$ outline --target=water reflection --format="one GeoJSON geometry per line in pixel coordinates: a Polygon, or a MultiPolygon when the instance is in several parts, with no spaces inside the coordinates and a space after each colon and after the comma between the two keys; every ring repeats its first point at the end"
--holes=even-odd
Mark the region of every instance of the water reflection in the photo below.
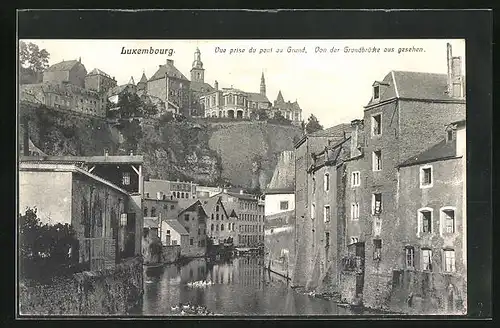
{"type": "Polygon", "coordinates": [[[261,263],[264,259],[257,257],[242,257],[223,262],[215,263],[208,262],[204,259],[195,259],[182,266],[170,265],[151,271],[146,272],[144,277],[145,285],[145,291],[142,311],[142,315],[177,315],[171,308],[181,303],[204,306],[216,314],[229,315],[294,315],[315,314],[340,315],[351,314],[347,309],[337,306],[334,302],[316,298],[297,293],[288,287],[286,282],[283,278],[265,271],[261,263]],[[189,287],[186,283],[204,280],[214,282],[214,284],[198,288],[189,287]]]}

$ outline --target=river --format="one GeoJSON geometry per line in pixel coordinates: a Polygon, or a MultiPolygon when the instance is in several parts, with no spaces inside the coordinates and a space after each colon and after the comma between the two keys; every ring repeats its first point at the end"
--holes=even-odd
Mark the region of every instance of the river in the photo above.
{"type": "Polygon", "coordinates": [[[292,315],[346,315],[353,314],[350,309],[338,306],[335,302],[299,293],[289,287],[285,279],[275,274],[266,271],[262,266],[263,259],[259,257],[241,257],[217,263],[209,263],[204,259],[194,259],[183,266],[175,265],[167,265],[163,267],[149,270],[144,273],[144,293],[142,305],[136,311],[135,315],[155,316],[159,315],[164,316],[178,315],[179,311],[174,308],[180,303],[204,307],[215,314],[231,316],[292,315]],[[190,287],[187,283],[204,280],[211,281],[212,285],[196,288],[190,287]]]}

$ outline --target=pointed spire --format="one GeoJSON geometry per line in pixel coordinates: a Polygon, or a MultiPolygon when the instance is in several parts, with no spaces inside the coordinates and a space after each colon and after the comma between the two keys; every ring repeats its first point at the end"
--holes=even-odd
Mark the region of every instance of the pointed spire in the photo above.
{"type": "Polygon", "coordinates": [[[139,82],[140,83],[147,83],[148,80],[145,74],[145,72],[143,68],[143,73],[139,82]]]}
{"type": "Polygon", "coordinates": [[[262,73],[260,87],[260,94],[264,96],[266,95],[266,89],[264,73],[263,71],[262,73]]]}
{"type": "Polygon", "coordinates": [[[80,56],[78,61],[81,63],[81,58],[80,56]]]}
{"type": "Polygon", "coordinates": [[[281,90],[280,90],[277,97],[276,101],[279,103],[283,103],[284,101],[284,100],[281,90]]]}
{"type": "Polygon", "coordinates": [[[135,82],[132,75],[131,77],[128,84],[136,85],[135,84],[135,82]]]}

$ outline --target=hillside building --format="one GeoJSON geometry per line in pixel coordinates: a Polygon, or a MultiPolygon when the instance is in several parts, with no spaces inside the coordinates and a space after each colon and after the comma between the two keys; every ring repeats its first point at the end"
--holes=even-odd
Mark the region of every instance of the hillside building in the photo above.
{"type": "Polygon", "coordinates": [[[216,195],[207,199],[201,200],[201,202],[207,214],[207,234],[214,246],[220,244],[234,242],[236,233],[237,216],[234,210],[227,211],[222,201],[222,197],[216,195]]]}

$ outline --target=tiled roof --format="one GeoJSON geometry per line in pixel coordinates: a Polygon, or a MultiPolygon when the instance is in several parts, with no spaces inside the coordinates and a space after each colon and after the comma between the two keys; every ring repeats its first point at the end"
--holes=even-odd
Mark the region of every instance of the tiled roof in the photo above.
{"type": "Polygon", "coordinates": [[[189,81],[173,64],[167,63],[169,64],[161,65],[159,68],[156,72],[148,81],[152,81],[164,78],[166,73],[168,77],[173,77],[188,81],[189,81]]]}
{"type": "Polygon", "coordinates": [[[141,83],[147,83],[148,80],[144,72],[143,72],[142,76],[138,84],[141,83]]]}
{"type": "Polygon", "coordinates": [[[326,137],[330,136],[337,137],[343,137],[345,132],[346,134],[350,133],[350,124],[347,124],[343,123],[345,124],[340,124],[323,130],[317,131],[311,134],[310,136],[317,137],[326,137]]]}
{"type": "Polygon", "coordinates": [[[444,138],[442,141],[438,143],[417,155],[408,159],[398,166],[408,166],[426,163],[441,160],[452,158],[456,157],[456,141],[447,142],[444,138]]]}
{"type": "Polygon", "coordinates": [[[281,92],[281,90],[280,90],[277,96],[276,101],[277,103],[281,103],[285,101],[284,100],[283,96],[281,92]]]}
{"type": "Polygon", "coordinates": [[[280,103],[276,102],[274,105],[275,108],[285,110],[301,110],[301,109],[297,102],[293,102],[287,101],[289,102],[284,102],[280,103]]]}
{"type": "Polygon", "coordinates": [[[205,216],[207,216],[206,212],[203,208],[203,206],[200,200],[191,200],[194,202],[189,206],[188,206],[179,212],[179,216],[184,213],[184,212],[189,211],[201,210],[205,216]]]}
{"type": "MultiPolygon", "coordinates": [[[[219,195],[215,195],[215,196],[208,198],[207,198],[202,201],[201,201],[206,213],[212,212],[214,208],[219,202],[219,200],[221,200],[221,198],[219,195]]],[[[227,218],[228,216],[224,204],[221,202],[220,203],[222,210],[226,216],[227,218]]]]}
{"type": "Polygon", "coordinates": [[[110,77],[108,74],[101,70],[96,68],[94,68],[91,72],[86,75],[103,75],[111,79],[111,75],[110,77]]]}
{"type": "Polygon", "coordinates": [[[210,84],[202,82],[192,81],[191,81],[190,85],[190,89],[196,92],[202,92],[202,93],[214,91],[215,90],[210,84]]]}
{"type": "Polygon", "coordinates": [[[248,97],[248,101],[261,102],[270,102],[267,97],[268,96],[263,95],[259,93],[246,93],[248,97]]]}
{"type": "Polygon", "coordinates": [[[450,96],[446,93],[447,89],[447,74],[443,74],[420,72],[398,71],[390,71],[381,82],[389,85],[380,87],[380,99],[375,101],[371,98],[367,106],[396,97],[409,99],[432,100],[452,100],[457,99],[450,96]]]}
{"type": "Polygon", "coordinates": [[[72,69],[75,65],[79,63],[79,61],[77,60],[71,60],[67,61],[63,61],[55,64],[49,67],[46,71],[50,71],[48,72],[55,71],[68,71],[72,69]]]}
{"type": "Polygon", "coordinates": [[[190,235],[178,220],[166,220],[163,222],[165,222],[174,230],[181,235],[190,235]]]}

